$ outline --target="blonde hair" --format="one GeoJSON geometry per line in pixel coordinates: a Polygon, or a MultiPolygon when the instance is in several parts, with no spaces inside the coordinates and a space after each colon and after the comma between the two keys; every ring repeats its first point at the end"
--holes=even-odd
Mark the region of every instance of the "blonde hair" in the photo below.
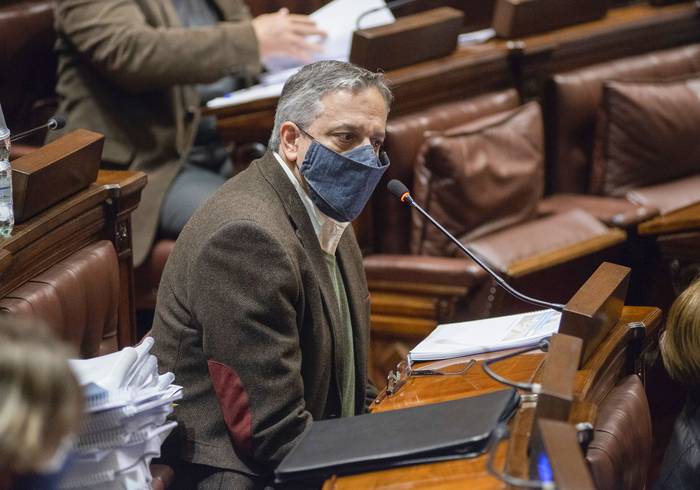
{"type": "Polygon", "coordinates": [[[0,314],[0,474],[20,474],[32,471],[51,458],[66,435],[77,431],[83,407],[82,392],[67,362],[69,351],[43,326],[17,319],[6,314],[0,314]]]}
{"type": "Polygon", "coordinates": [[[660,343],[663,362],[669,375],[674,379],[688,386],[695,387],[700,387],[700,278],[697,278],[687,289],[680,294],[671,307],[666,322],[666,328],[660,343]]]}

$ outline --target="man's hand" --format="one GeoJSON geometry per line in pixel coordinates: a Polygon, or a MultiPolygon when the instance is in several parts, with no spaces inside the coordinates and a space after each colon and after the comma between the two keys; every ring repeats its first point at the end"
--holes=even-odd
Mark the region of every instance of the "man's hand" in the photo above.
{"type": "Polygon", "coordinates": [[[325,33],[317,28],[315,22],[305,15],[290,14],[288,9],[283,8],[275,13],[261,15],[252,20],[252,24],[258,41],[261,58],[284,56],[306,63],[311,61],[313,53],[320,52],[322,48],[319,42],[310,42],[306,37],[315,36],[325,37],[325,33]]]}

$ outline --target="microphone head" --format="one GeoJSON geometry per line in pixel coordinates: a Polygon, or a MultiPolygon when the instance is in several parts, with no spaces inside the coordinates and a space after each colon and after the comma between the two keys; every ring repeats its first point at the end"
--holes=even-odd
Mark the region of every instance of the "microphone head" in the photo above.
{"type": "Polygon", "coordinates": [[[387,185],[388,191],[398,198],[403,202],[406,195],[411,195],[408,189],[400,180],[396,179],[392,179],[387,185]]]}
{"type": "Polygon", "coordinates": [[[50,130],[55,130],[63,128],[65,126],[66,122],[64,118],[60,116],[54,116],[48,120],[47,125],[50,130]]]}

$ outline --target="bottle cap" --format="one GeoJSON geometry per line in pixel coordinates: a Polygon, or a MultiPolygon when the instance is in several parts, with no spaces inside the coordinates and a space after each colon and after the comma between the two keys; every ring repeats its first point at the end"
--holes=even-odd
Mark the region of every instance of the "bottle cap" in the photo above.
{"type": "Polygon", "coordinates": [[[4,139],[10,136],[10,131],[6,124],[1,105],[0,106],[0,140],[4,139]]]}

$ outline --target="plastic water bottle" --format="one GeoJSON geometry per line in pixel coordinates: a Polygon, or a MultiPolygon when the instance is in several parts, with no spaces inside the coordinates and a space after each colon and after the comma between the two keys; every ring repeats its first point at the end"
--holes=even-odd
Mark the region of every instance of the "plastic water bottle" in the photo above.
{"type": "Polygon", "coordinates": [[[10,237],[14,224],[13,202],[12,185],[12,171],[9,159],[10,153],[10,132],[5,123],[1,106],[0,109],[0,239],[10,237]]]}

